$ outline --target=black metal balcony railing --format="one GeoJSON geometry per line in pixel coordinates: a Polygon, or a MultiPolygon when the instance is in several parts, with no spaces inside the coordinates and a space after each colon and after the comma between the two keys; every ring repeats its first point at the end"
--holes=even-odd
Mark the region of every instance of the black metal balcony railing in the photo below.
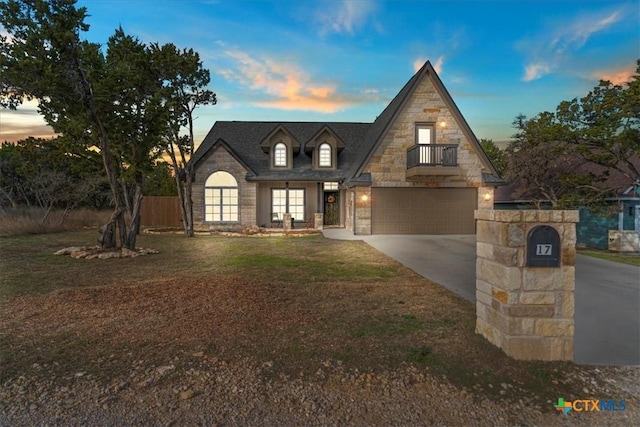
{"type": "Polygon", "coordinates": [[[407,169],[418,166],[457,166],[457,144],[424,144],[422,145],[415,145],[407,150],[407,169]]]}

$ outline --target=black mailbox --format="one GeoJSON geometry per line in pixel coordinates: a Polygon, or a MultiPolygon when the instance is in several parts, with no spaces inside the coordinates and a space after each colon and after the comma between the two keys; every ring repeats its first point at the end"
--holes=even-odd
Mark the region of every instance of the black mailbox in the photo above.
{"type": "Polygon", "coordinates": [[[528,234],[527,241],[526,264],[529,267],[560,267],[560,237],[557,231],[553,227],[546,225],[533,227],[528,234]]]}

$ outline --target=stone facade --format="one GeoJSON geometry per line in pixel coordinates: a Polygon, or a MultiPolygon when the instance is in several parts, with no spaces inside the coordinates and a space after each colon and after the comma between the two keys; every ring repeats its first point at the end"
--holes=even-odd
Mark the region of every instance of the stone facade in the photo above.
{"type": "Polygon", "coordinates": [[[425,75],[394,122],[369,162],[364,172],[370,172],[372,177],[372,186],[377,187],[477,187],[482,186],[482,177],[481,172],[483,168],[481,161],[445,102],[428,76],[425,75]],[[406,181],[407,161],[407,150],[415,145],[416,123],[433,123],[435,127],[435,144],[458,144],[457,157],[461,172],[459,176],[433,176],[423,181],[406,181]]]}
{"type": "Polygon", "coordinates": [[[354,199],[353,201],[354,205],[355,219],[354,234],[359,235],[367,235],[371,234],[372,227],[371,204],[371,187],[356,187],[354,194],[354,199]]]}
{"type": "Polygon", "coordinates": [[[240,230],[247,226],[256,225],[256,200],[257,184],[245,181],[247,171],[227,150],[220,146],[215,148],[203,159],[198,167],[193,186],[192,191],[194,218],[194,227],[198,230],[240,230]],[[239,202],[239,212],[238,223],[225,223],[217,224],[209,223],[204,221],[204,186],[205,182],[210,175],[217,171],[225,171],[233,175],[238,184],[239,202]]]}
{"type": "Polygon", "coordinates": [[[579,220],[578,211],[497,211],[481,208],[474,213],[477,221],[476,302],[477,312],[476,331],[513,358],[528,360],[573,360],[575,263],[576,224],[579,220]],[[560,237],[560,267],[526,267],[526,242],[529,231],[539,225],[549,225],[557,231],[560,237]]]}

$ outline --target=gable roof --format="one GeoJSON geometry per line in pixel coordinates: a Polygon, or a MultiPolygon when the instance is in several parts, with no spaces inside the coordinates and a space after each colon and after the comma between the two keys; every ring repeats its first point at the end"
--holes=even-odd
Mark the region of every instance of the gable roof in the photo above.
{"type": "Polygon", "coordinates": [[[382,142],[389,129],[400,114],[423,78],[430,78],[437,91],[454,117],[467,139],[474,148],[488,172],[483,173],[483,181],[488,185],[504,184],[504,182],[482,148],[478,140],[437,74],[431,63],[427,61],[412,77],[378,117],[374,122],[367,137],[373,144],[367,155],[353,172],[352,176],[356,177],[361,174],[368,162],[382,142]]]}
{"type": "Polygon", "coordinates": [[[300,148],[300,144],[296,138],[281,124],[280,124],[269,133],[263,140],[260,144],[260,148],[261,147],[265,153],[268,153],[270,148],[271,143],[271,139],[275,136],[280,132],[288,136],[291,140],[291,145],[294,155],[298,153],[300,148]]]}
{"type": "Polygon", "coordinates": [[[336,148],[338,152],[341,152],[345,147],[344,141],[337,135],[335,133],[328,125],[323,125],[310,139],[310,140],[305,143],[305,151],[308,153],[312,152],[314,148],[316,148],[318,141],[318,139],[322,134],[327,133],[336,139],[336,148]]]}
{"type": "Polygon", "coordinates": [[[429,61],[412,77],[376,119],[373,123],[319,122],[255,122],[221,121],[216,122],[194,154],[192,160],[195,170],[198,163],[214,146],[218,141],[223,141],[226,147],[233,148],[230,152],[246,166],[247,170],[253,172],[247,175],[248,180],[274,181],[289,180],[337,181],[354,184],[370,182],[370,175],[362,172],[398,116],[423,78],[430,78],[433,84],[487,170],[482,173],[484,185],[498,185],[504,183],[493,166],[467,123],[429,61]],[[313,168],[310,150],[305,150],[304,144],[311,143],[318,134],[325,130],[331,132],[345,145],[338,156],[338,168],[331,170],[318,170],[313,168]],[[269,153],[263,152],[261,144],[279,130],[285,132],[298,143],[302,144],[300,151],[293,156],[293,168],[286,170],[274,170],[269,167],[269,153]]]}

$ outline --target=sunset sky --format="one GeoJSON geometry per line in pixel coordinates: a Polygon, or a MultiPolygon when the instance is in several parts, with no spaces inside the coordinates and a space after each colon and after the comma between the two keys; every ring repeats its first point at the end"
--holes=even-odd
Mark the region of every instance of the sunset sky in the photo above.
{"type": "MultiPolygon", "coordinates": [[[[510,123],[520,112],[530,117],[544,110],[553,111],[559,102],[584,95],[603,78],[622,84],[634,73],[640,52],[640,1],[591,0],[399,1],[363,0],[300,1],[175,0],[82,0],[77,4],[88,7],[90,30],[83,37],[104,44],[118,26],[145,42],[173,43],[181,48],[195,48],[213,77],[210,88],[218,94],[218,106],[200,108],[196,113],[196,143],[200,142],[216,120],[335,121],[372,122],[420,66],[429,58],[477,137],[505,141],[514,133],[510,123]]],[[[0,109],[0,141],[14,141],[30,135],[43,136],[50,134],[32,103],[14,112],[0,109]]]]}

